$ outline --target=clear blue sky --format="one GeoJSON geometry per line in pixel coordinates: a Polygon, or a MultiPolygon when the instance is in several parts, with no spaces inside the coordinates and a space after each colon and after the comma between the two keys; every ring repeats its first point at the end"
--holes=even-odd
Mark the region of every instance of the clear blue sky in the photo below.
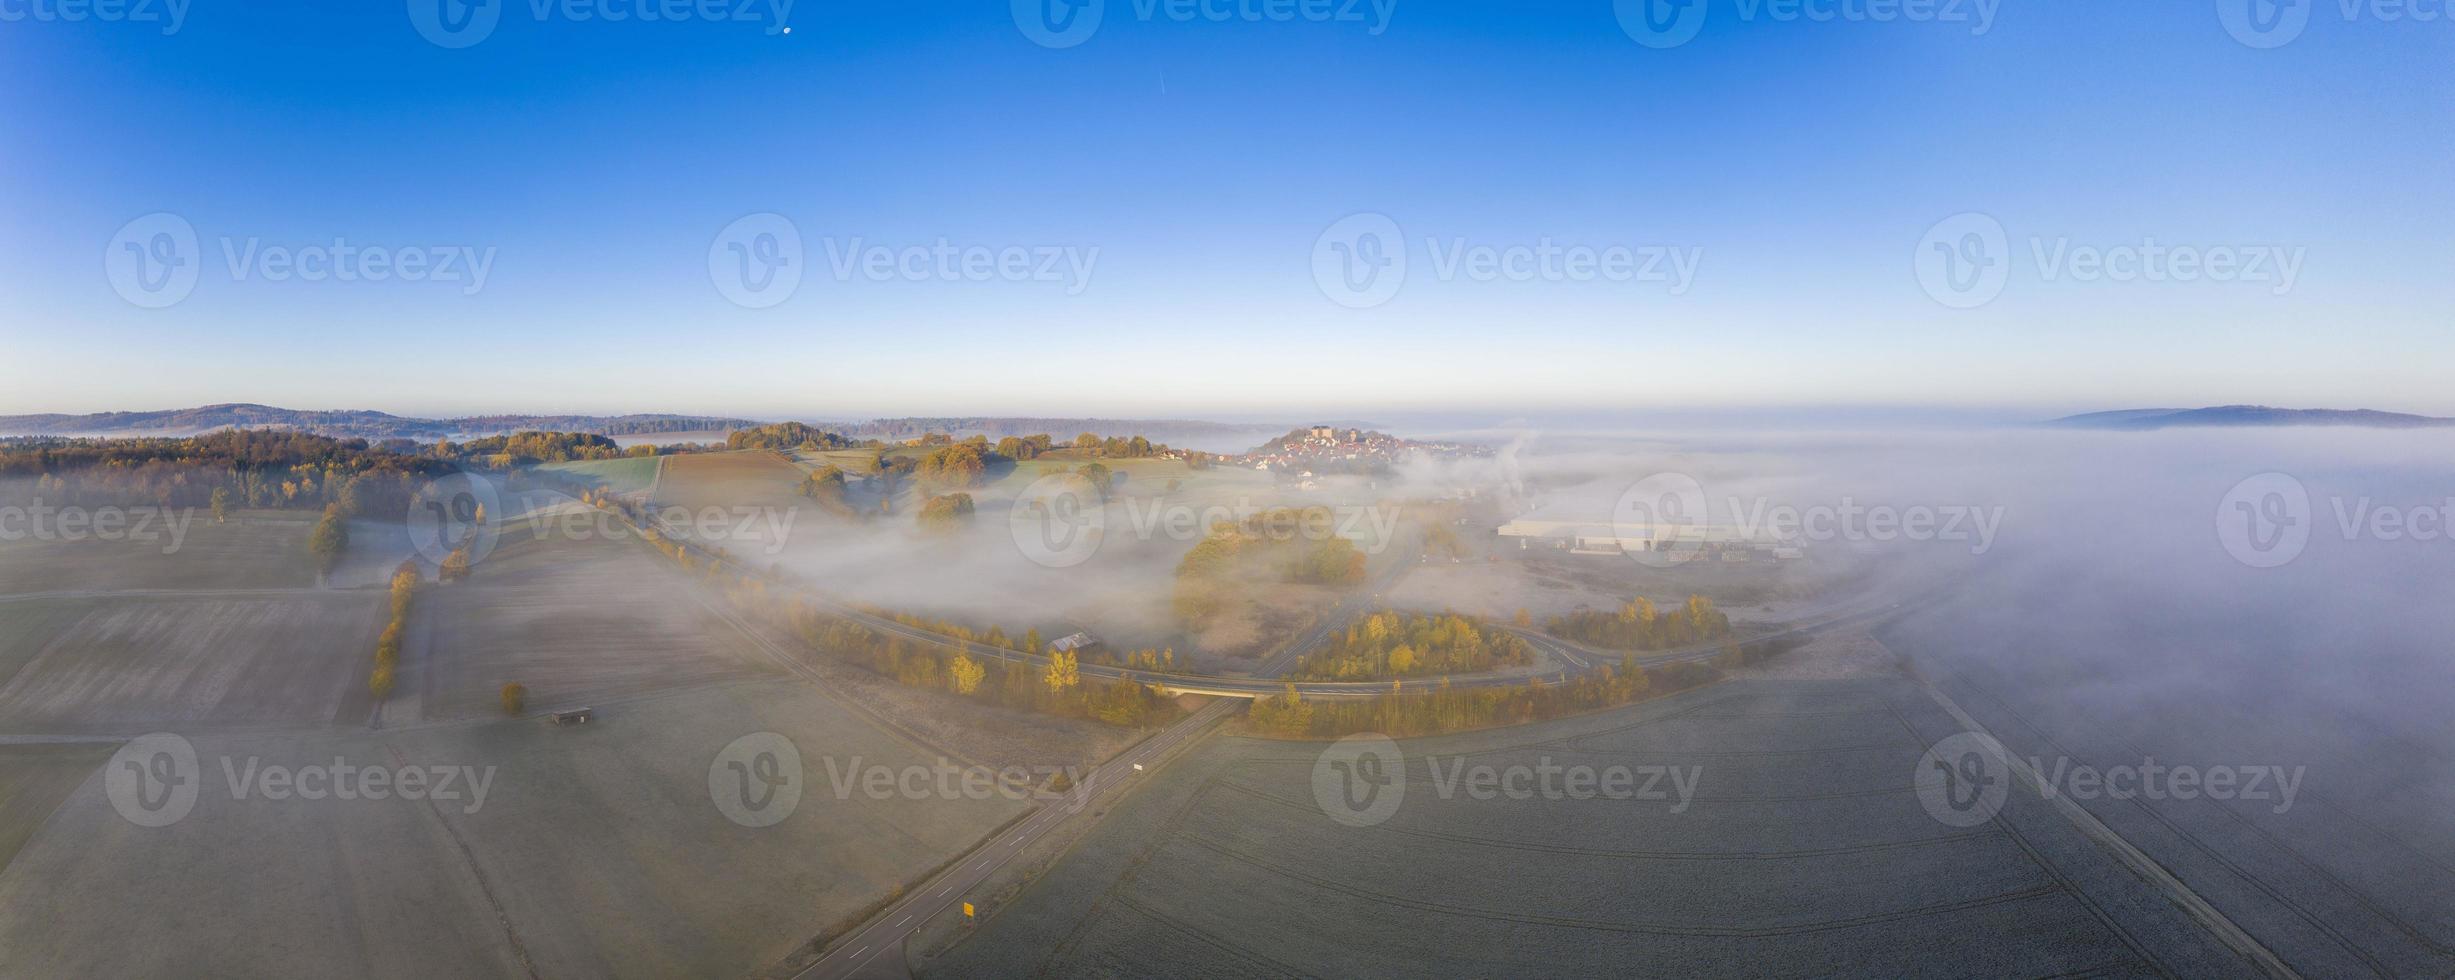
{"type": "MultiPolygon", "coordinates": [[[[1634,42],[1608,1],[1393,4],[1388,22],[1253,22],[1268,0],[1209,0],[1225,20],[1106,0],[1097,29],[1072,48],[1034,44],[1007,3],[791,4],[785,35],[765,2],[734,23],[573,20],[565,6],[500,0],[492,33],[460,50],[430,44],[402,3],[193,3],[178,22],[61,21],[54,0],[0,0],[0,330],[0,412],[138,410],[226,400],[428,414],[486,411],[692,411],[811,416],[923,413],[1247,415],[1795,404],[2070,409],[2247,401],[2453,413],[2455,24],[2386,21],[2323,3],[2289,44],[2257,50],[2229,35],[2212,3],[2061,2],[2006,5],[1988,23],[1783,20],[1768,7],[1713,0],[1693,40],[1661,50],[1634,42]],[[1078,293],[1063,282],[839,279],[826,256],[860,243],[1100,250],[1078,293]],[[2279,296],[2272,282],[2121,282],[2044,269],[2035,247],[2141,245],[2297,249],[2297,279],[2279,296]],[[1443,279],[1439,249],[1530,246],[1697,249],[1692,283],[1443,279]],[[493,250],[485,283],[310,281],[230,269],[234,249],[328,245],[493,250]],[[1359,211],[1387,215],[1401,230],[1410,266],[1397,294],[1364,310],[1333,303],[1313,274],[1324,229],[1359,211]],[[745,309],[712,284],[709,250],[737,217],[780,213],[804,242],[803,281],[778,305],[745,309]],[[1953,310],[1922,289],[1914,258],[1939,220],[1982,211],[2006,229],[2008,278],[1990,303],[1953,310]],[[122,226],[156,211],[178,215],[199,237],[196,284],[164,309],[131,304],[105,270],[122,226]]],[[[656,0],[607,0],[584,9],[630,11],[656,0]]]]}

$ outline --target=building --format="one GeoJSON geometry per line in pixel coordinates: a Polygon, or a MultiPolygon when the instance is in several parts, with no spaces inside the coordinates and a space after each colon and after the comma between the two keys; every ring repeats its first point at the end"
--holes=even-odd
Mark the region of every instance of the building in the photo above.
{"type": "Polygon", "coordinates": [[[1099,641],[1086,632],[1077,632],[1049,642],[1049,652],[1074,652],[1096,645],[1099,641]]]}
{"type": "Polygon", "coordinates": [[[1336,438],[1336,431],[1334,427],[1326,425],[1314,425],[1309,429],[1309,434],[1313,439],[1323,441],[1330,441],[1336,438]]]}

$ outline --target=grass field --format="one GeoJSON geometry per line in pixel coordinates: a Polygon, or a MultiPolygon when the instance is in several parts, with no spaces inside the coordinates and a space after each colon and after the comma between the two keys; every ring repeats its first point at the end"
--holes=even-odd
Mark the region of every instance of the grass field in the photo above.
{"type": "Polygon", "coordinates": [[[628,493],[647,490],[655,481],[663,458],[641,457],[609,460],[579,461],[543,464],[536,468],[540,471],[585,481],[596,489],[610,490],[617,493],[628,493]]]}
{"type": "Polygon", "coordinates": [[[1322,744],[1223,739],[1202,747],[1138,791],[1055,867],[944,956],[917,965],[925,977],[1052,975],[1586,976],[2045,975],[2224,975],[2241,964],[2035,800],[2014,802],[1994,824],[1958,831],[1927,816],[1910,785],[1927,740],[1947,734],[1950,720],[1902,680],[1848,682],[1735,682],[1621,710],[1529,727],[1405,742],[1407,788],[1388,822],[1359,828],[1332,822],[1314,800],[1311,778],[1322,744]],[[1441,797],[1422,759],[1461,759],[1496,766],[1654,764],[1696,767],[1695,797],[1683,812],[1672,800],[1441,797]]]}

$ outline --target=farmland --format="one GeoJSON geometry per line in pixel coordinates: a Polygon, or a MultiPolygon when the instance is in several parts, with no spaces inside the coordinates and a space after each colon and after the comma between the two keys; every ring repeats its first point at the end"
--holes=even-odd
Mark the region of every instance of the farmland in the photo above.
{"type": "Polygon", "coordinates": [[[33,538],[0,541],[0,595],[45,592],[204,588],[281,588],[313,585],[315,576],[305,548],[314,516],[282,511],[247,511],[233,515],[228,523],[215,523],[206,510],[173,510],[142,529],[131,523],[127,533],[151,532],[154,540],[45,540],[33,538]]]}
{"type": "Polygon", "coordinates": [[[494,550],[466,582],[424,589],[414,610],[410,644],[387,718],[433,720],[487,715],[497,711],[498,690],[505,682],[522,682],[538,705],[577,704],[726,680],[775,675],[779,669],[758,657],[731,627],[689,598],[697,593],[688,576],[637,540],[537,538],[528,524],[505,526],[494,550]]]}
{"type": "Polygon", "coordinates": [[[366,658],[383,623],[382,597],[378,593],[295,590],[282,593],[133,598],[41,599],[0,603],[0,619],[9,634],[0,663],[0,716],[11,730],[138,733],[155,728],[259,728],[327,725],[348,720],[363,687],[366,658]]]}
{"type": "Polygon", "coordinates": [[[1909,784],[1924,747],[1953,726],[1906,682],[1888,678],[1847,682],[1741,681],[1601,714],[1522,728],[1403,742],[1407,787],[1388,822],[1355,828],[1331,821],[1315,800],[1311,776],[1323,743],[1222,739],[1199,749],[1136,793],[1053,869],[956,947],[915,966],[924,977],[1175,973],[1194,963],[1217,975],[1719,975],[1743,960],[1751,976],[1882,975],[2220,974],[2237,964],[2214,940],[2109,860],[2041,803],[2016,801],[1991,824],[1959,831],[1928,817],[1909,784]],[[1695,766],[1694,800],[1443,798],[1421,758],[1494,765],[1695,766]]]}

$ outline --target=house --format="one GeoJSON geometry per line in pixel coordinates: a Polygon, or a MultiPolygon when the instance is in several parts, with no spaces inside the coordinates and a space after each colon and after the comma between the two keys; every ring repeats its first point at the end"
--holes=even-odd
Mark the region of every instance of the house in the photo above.
{"type": "Polygon", "coordinates": [[[1049,652],[1077,652],[1085,648],[1098,644],[1098,640],[1086,632],[1077,632],[1049,642],[1049,652]]]}

